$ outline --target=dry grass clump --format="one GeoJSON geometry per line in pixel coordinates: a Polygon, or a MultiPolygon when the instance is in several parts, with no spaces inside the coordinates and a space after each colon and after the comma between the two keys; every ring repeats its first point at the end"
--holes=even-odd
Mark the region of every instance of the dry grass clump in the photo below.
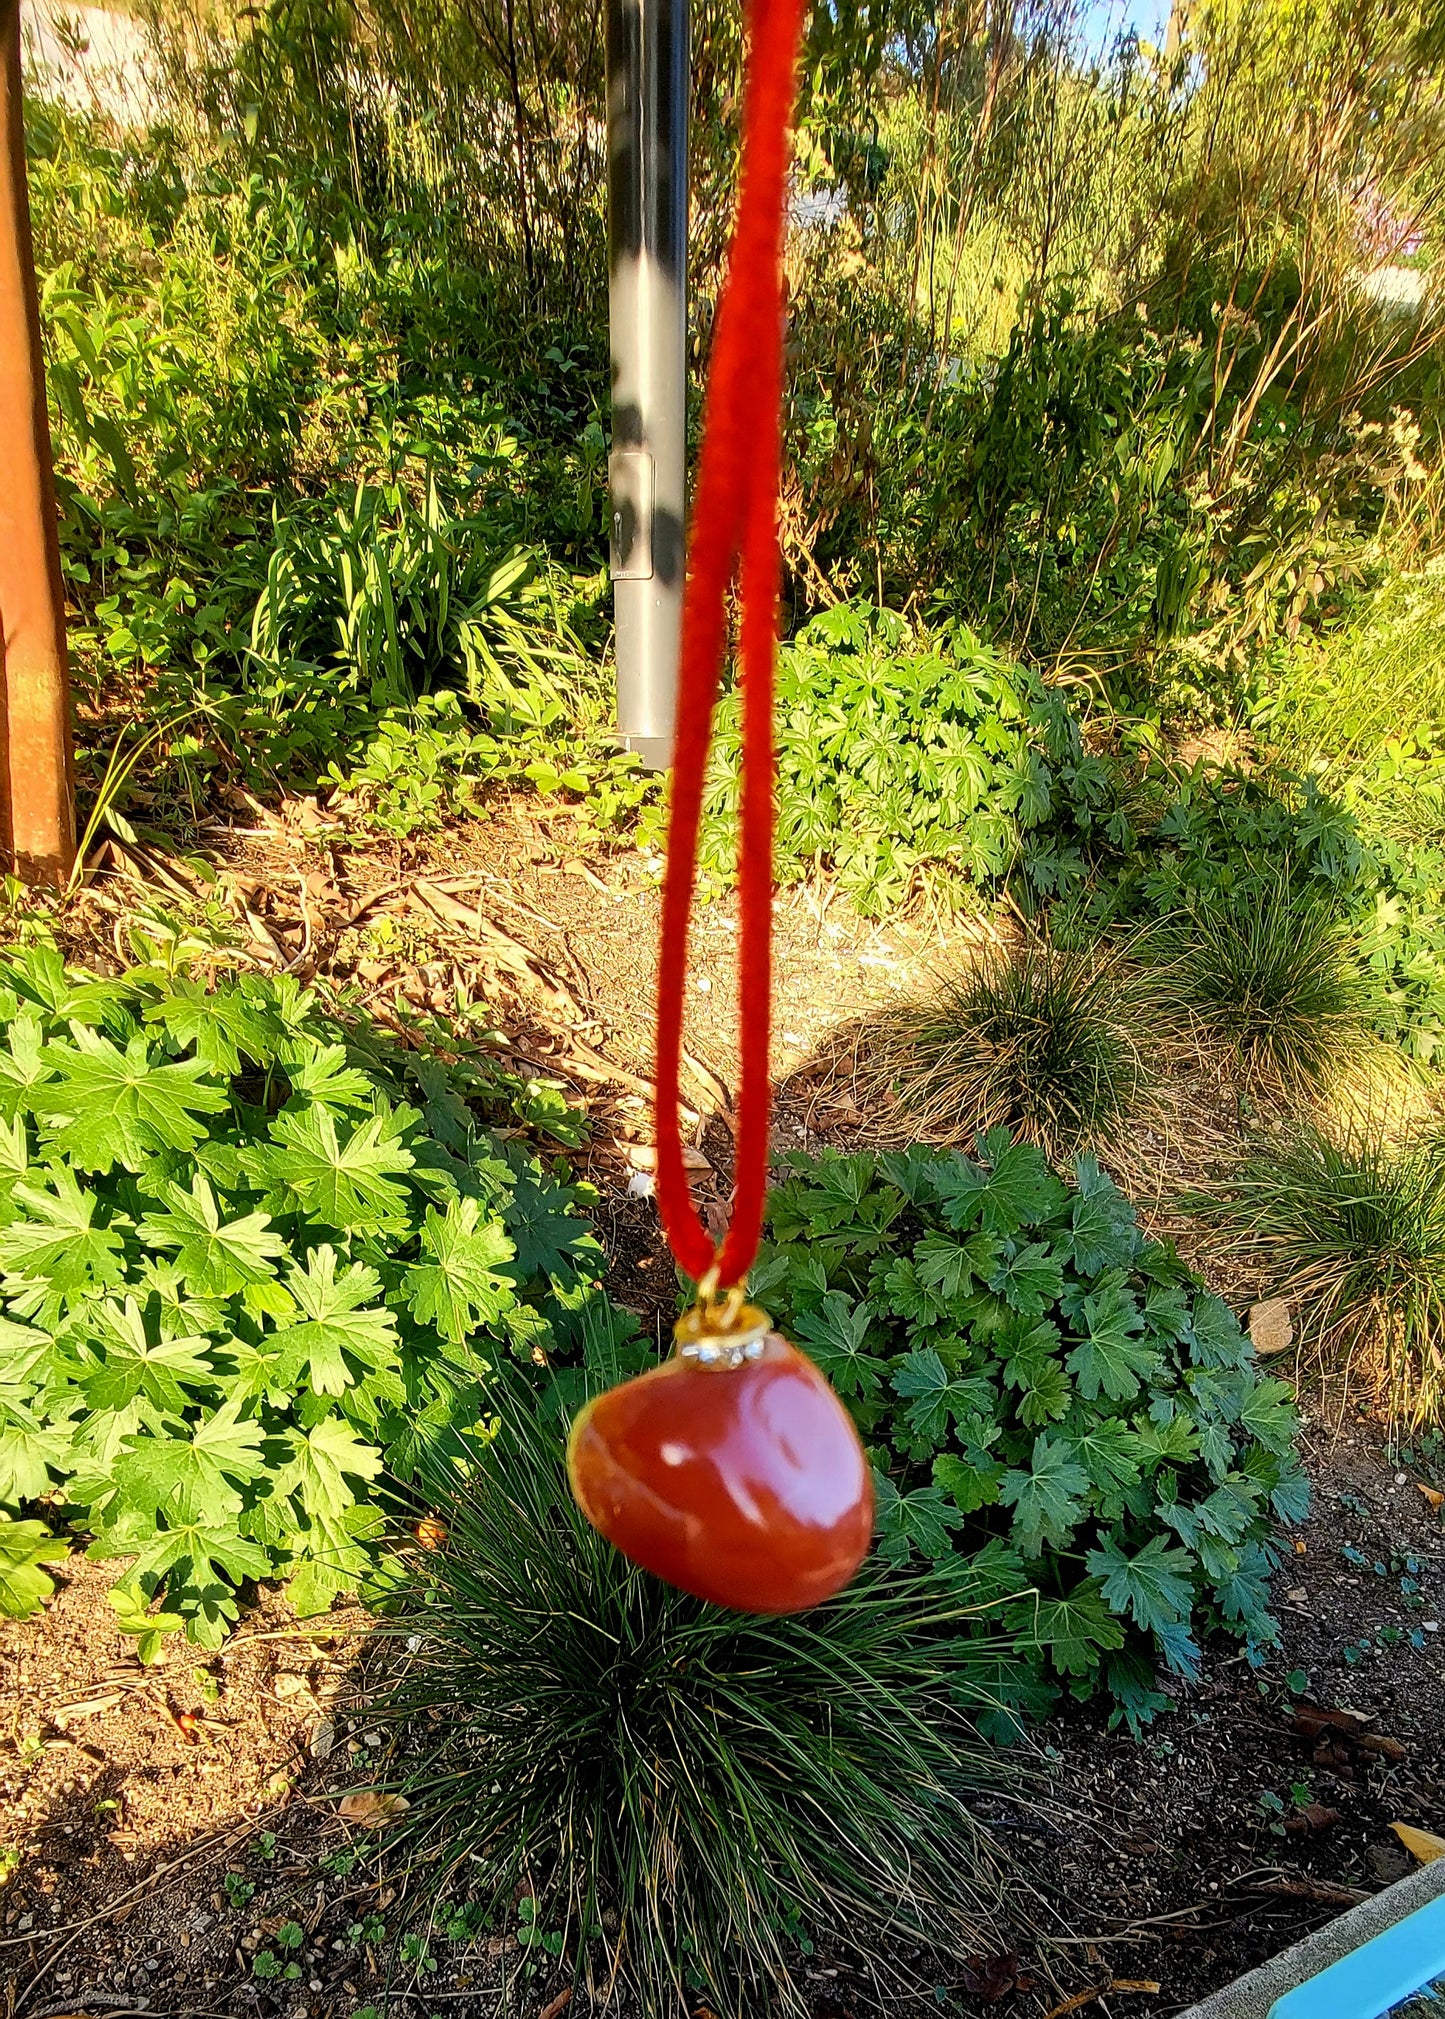
{"type": "Polygon", "coordinates": [[[1015,946],[992,949],[938,975],[932,986],[869,1017],[854,1032],[852,1075],[856,1099],[901,1139],[968,1146],[980,1131],[1003,1125],[1059,1162],[1086,1148],[1103,1149],[1116,1145],[1153,1090],[1154,1076],[1144,1057],[1146,990],[1117,953],[1059,947],[1035,937],[1015,946]]]}

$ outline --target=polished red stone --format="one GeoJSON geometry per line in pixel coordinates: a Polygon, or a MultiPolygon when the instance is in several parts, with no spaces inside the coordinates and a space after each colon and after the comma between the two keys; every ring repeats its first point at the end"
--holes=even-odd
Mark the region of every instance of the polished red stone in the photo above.
{"type": "Polygon", "coordinates": [[[708,1369],[680,1357],[592,1400],[573,1422],[567,1461],[575,1498],[591,1523],[628,1558],[681,1589],[719,1605],[760,1613],[787,1614],[819,1603],[845,1585],[869,1550],[875,1506],[870,1469],[847,1411],[814,1364],[776,1334],[768,1335],[762,1356],[735,1369],[708,1369]]]}

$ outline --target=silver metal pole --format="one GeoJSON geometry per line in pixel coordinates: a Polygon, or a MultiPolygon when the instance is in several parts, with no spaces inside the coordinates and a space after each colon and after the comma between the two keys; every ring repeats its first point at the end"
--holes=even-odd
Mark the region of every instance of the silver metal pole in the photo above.
{"type": "Polygon", "coordinates": [[[613,447],[609,467],[618,729],[621,745],[637,752],[649,769],[662,770],[671,762],[684,579],[689,45],[688,0],[607,0],[610,306],[613,447]]]}

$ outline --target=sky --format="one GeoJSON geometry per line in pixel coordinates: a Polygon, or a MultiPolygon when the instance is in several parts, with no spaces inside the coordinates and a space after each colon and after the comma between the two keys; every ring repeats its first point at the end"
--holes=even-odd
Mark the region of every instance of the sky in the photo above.
{"type": "Polygon", "coordinates": [[[1085,45],[1091,53],[1104,54],[1127,28],[1132,27],[1140,40],[1157,46],[1161,46],[1170,10],[1169,0],[1088,0],[1080,21],[1085,45]]]}

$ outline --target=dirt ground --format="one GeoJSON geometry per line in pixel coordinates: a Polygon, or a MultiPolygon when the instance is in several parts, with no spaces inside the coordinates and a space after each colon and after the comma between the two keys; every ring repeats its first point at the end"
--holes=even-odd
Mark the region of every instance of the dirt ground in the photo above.
{"type": "MultiPolygon", "coordinates": [[[[238,2019],[348,2019],[370,2007],[418,2019],[491,2013],[500,1939],[397,1958],[393,1937],[404,1907],[380,1837],[340,1820],[339,1796],[365,1781],[382,1739],[347,1718],[347,1681],[369,1623],[356,1611],[297,1626],[278,1593],[262,1591],[219,1656],[169,1648],[161,1667],[141,1670],[103,1598],[115,1570],[72,1559],[41,1622],[0,1624],[0,1988],[4,2019],[202,2014],[238,2019]]],[[[1219,1651],[1141,1743],[1078,1710],[1041,1730],[1047,1798],[1039,1815],[1003,1819],[1052,1903],[1043,1926],[1015,1931],[1016,1957],[977,1958],[900,2010],[1042,2017],[1063,2010],[1171,2014],[1412,1866],[1392,1822],[1445,1833],[1445,1522],[1427,1494],[1445,1486],[1426,1455],[1392,1458],[1368,1422],[1310,1428],[1314,1508],[1275,1584],[1284,1645],[1260,1673],[1219,1651]]],[[[657,910],[656,864],[585,850],[568,817],[501,816],[417,848],[378,847],[295,802],[279,818],[259,810],[203,838],[218,884],[152,847],[124,853],[63,925],[77,955],[114,961],[141,894],[172,908],[224,907],[256,960],[344,983],[402,1030],[477,1003],[503,1057],[562,1084],[592,1115],[589,1173],[615,1294],[663,1329],[675,1285],[648,1192],[651,992],[657,910]]],[[[860,922],[844,902],[813,891],[779,900],[775,1139],[783,1146],[858,1141],[863,1120],[826,1070],[831,1035],[987,923],[860,922]]],[[[728,1187],[735,1003],[732,906],[719,902],[699,918],[688,1036],[700,1204],[722,1211],[728,1187]]],[[[816,2019],[850,2019],[866,2010],[867,1981],[825,1949],[803,1966],[801,1983],[816,2019]]],[[[1141,1207],[1157,1219],[1181,1138],[1165,1126],[1141,1207]]],[[[530,2019],[560,2019],[562,1985],[540,1970],[530,2019]]]]}

